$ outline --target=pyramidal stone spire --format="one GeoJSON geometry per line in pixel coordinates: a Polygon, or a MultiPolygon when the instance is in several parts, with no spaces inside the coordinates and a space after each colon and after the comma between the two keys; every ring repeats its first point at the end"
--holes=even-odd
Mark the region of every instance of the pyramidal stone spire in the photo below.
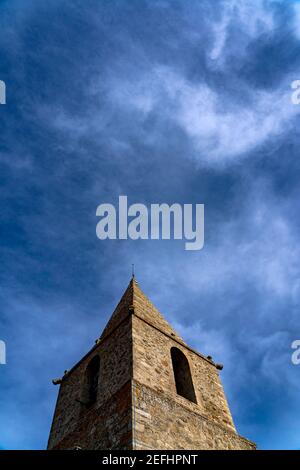
{"type": "Polygon", "coordinates": [[[255,449],[255,444],[238,434],[233,421],[219,376],[220,365],[214,363],[211,357],[204,356],[187,345],[141,290],[137,281],[133,277],[102,333],[91,350],[83,357],[59,379],[53,380],[54,384],[60,387],[47,449],[162,449],[255,449]]]}
{"type": "Polygon", "coordinates": [[[158,310],[143,292],[134,276],[132,276],[131,280],[120,301],[103,331],[100,340],[102,340],[112,332],[123,321],[130,315],[133,314],[148,323],[155,328],[172,337],[183,344],[185,344],[183,340],[175,331],[158,310]]]}

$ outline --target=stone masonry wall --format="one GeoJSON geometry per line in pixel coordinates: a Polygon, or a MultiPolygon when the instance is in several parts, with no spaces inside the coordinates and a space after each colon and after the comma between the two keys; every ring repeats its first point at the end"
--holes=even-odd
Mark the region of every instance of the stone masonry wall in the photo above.
{"type": "MultiPolygon", "coordinates": [[[[132,350],[131,317],[129,316],[121,325],[100,343],[80,362],[65,376],[61,384],[49,440],[48,448],[65,448],[65,443],[70,441],[72,436],[80,435],[79,441],[84,442],[84,435],[83,422],[86,426],[86,433],[96,436],[95,432],[90,429],[95,425],[91,421],[101,422],[101,427],[108,425],[107,431],[109,434],[109,422],[115,419],[112,414],[112,405],[110,400],[113,396],[113,402],[120,398],[120,408],[124,407],[121,394],[115,396],[126,383],[130,381],[132,374],[132,350]],[[92,358],[98,354],[100,358],[100,370],[98,388],[97,401],[90,409],[78,402],[82,400],[86,368],[92,358]],[[102,421],[106,414],[106,420],[102,421]],[[70,439],[66,438],[70,433],[70,439]],[[63,443],[59,442],[64,439],[63,443]]],[[[87,441],[89,448],[96,448],[104,444],[101,440],[93,443],[93,439],[89,437],[87,441]]],[[[78,446],[84,445],[76,441],[78,446]]],[[[125,396],[125,402],[130,398],[125,396]]],[[[105,445],[109,440],[105,439],[105,445]]],[[[126,427],[124,423],[124,433],[126,427]]]]}
{"type": "Polygon", "coordinates": [[[255,449],[255,445],[249,441],[241,437],[235,432],[223,426],[218,425],[199,414],[193,412],[185,406],[161,392],[152,389],[134,380],[133,413],[133,443],[134,449],[152,449],[163,450],[167,449],[172,450],[176,449],[203,450],[250,450],[255,449]]]}
{"type": "Polygon", "coordinates": [[[76,426],[69,432],[58,442],[49,448],[56,450],[67,449],[72,449],[77,446],[84,450],[117,449],[123,450],[132,448],[132,426],[131,393],[131,382],[127,382],[119,391],[99,407],[93,407],[82,412],[76,426]]]}
{"type": "Polygon", "coordinates": [[[220,380],[218,372],[215,366],[186,347],[149,325],[139,318],[133,315],[133,379],[150,387],[155,391],[166,394],[176,402],[184,406],[195,413],[199,413],[216,423],[227,427],[231,430],[236,431],[232,419],[220,380]],[[176,393],[176,389],[170,352],[171,347],[176,347],[182,351],[188,360],[194,385],[197,400],[197,404],[193,403],[176,393]]]}

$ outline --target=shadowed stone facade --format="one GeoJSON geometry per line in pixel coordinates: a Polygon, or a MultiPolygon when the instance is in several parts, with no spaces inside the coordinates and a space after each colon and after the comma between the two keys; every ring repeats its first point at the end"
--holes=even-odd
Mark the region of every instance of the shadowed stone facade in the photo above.
{"type": "Polygon", "coordinates": [[[55,383],[61,383],[49,439],[48,449],[71,449],[77,447],[86,449],[255,449],[255,444],[237,434],[219,376],[220,366],[191,348],[183,341],[144,294],[135,279],[132,279],[101,336],[91,351],[60,379],[55,383]]]}

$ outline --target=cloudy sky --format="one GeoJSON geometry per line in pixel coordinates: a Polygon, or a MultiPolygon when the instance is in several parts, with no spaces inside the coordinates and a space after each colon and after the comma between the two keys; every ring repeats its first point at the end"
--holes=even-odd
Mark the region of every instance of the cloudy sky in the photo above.
{"type": "Polygon", "coordinates": [[[300,417],[299,404],[300,368],[291,363],[291,342],[300,337],[299,199],[300,195],[299,108],[291,103],[291,81],[300,78],[300,3],[286,0],[84,0],[41,2],[37,0],[0,0],[0,79],[7,83],[7,105],[0,105],[1,258],[0,311],[0,339],[7,343],[7,366],[0,366],[0,449],[45,449],[58,390],[50,382],[77,361],[94,344],[129,281],[133,262],[141,288],[190,345],[225,365],[221,374],[238,432],[255,441],[261,449],[300,448],[300,417]],[[116,204],[120,194],[128,195],[129,203],[205,203],[205,245],[203,251],[185,252],[183,241],[100,241],[96,235],[96,206],[105,202],[116,204]]]}

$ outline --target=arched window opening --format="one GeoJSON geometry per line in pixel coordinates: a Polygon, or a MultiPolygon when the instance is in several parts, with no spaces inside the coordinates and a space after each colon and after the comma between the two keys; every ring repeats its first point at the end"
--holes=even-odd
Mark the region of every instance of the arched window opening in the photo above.
{"type": "Polygon", "coordinates": [[[176,387],[177,394],[187,399],[192,402],[197,403],[195,392],[194,388],[190,369],[188,361],[184,354],[178,348],[172,347],[171,350],[171,355],[174,375],[176,387]]]}
{"type": "Polygon", "coordinates": [[[87,405],[90,405],[96,402],[97,398],[98,386],[100,366],[100,360],[99,356],[95,356],[89,363],[86,370],[86,401],[87,405]]]}

